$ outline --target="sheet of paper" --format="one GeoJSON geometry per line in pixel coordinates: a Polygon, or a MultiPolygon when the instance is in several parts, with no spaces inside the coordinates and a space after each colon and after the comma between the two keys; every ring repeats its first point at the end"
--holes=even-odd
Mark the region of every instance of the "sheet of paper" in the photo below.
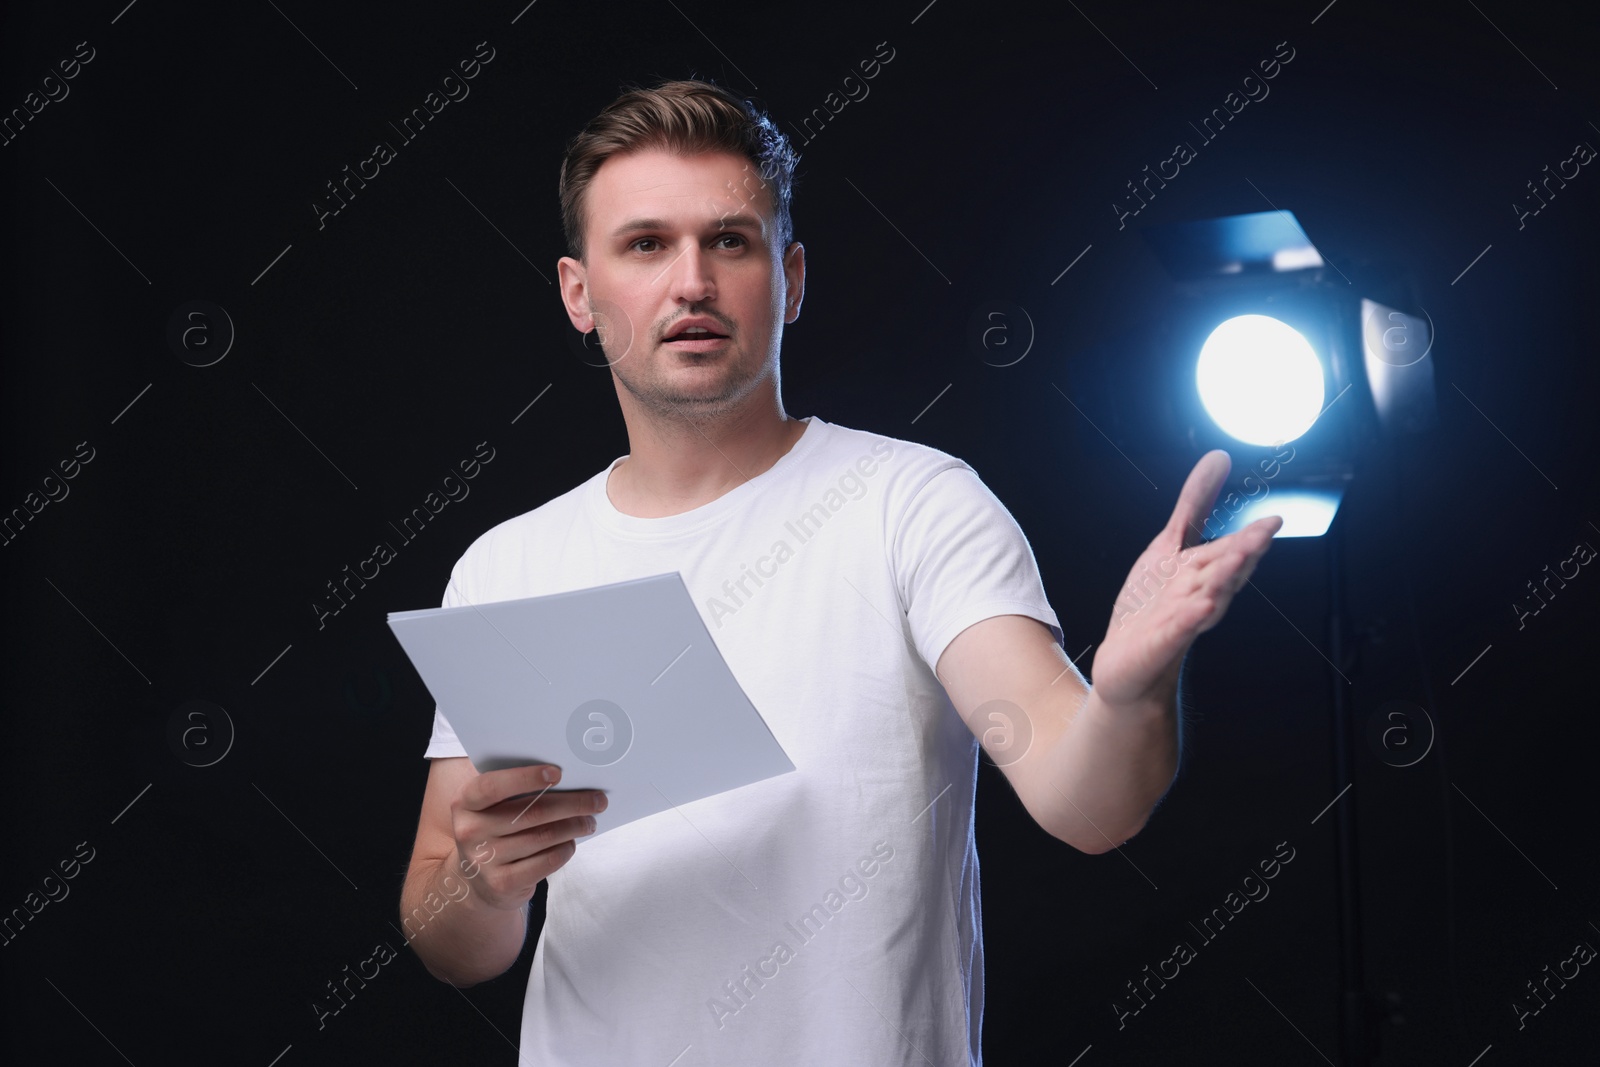
{"type": "Polygon", "coordinates": [[[600,788],[608,793],[608,808],[597,816],[597,835],[637,819],[793,770],[794,766],[732,674],[693,603],[680,575],[675,572],[558,594],[492,603],[389,613],[388,623],[480,772],[533,763],[552,763],[564,768],[559,789],[600,788]]]}

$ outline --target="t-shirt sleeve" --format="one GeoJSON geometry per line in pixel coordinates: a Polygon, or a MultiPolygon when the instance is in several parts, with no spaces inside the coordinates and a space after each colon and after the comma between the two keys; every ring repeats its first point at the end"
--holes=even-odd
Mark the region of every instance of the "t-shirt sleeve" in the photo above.
{"type": "Polygon", "coordinates": [[[891,540],[891,562],[917,650],[933,670],[946,647],[962,630],[986,618],[1010,613],[1033,617],[1048,626],[1058,644],[1064,644],[1060,622],[1047,600],[1032,548],[1013,516],[968,465],[939,470],[915,493],[904,512],[891,540]]]}
{"type": "MultiPolygon", "coordinates": [[[[467,755],[454,730],[440,707],[436,704],[431,737],[424,754],[427,759],[462,756],[467,755]]],[[[444,593],[441,607],[456,607],[466,602],[460,593],[457,579],[454,571],[444,593]]]]}

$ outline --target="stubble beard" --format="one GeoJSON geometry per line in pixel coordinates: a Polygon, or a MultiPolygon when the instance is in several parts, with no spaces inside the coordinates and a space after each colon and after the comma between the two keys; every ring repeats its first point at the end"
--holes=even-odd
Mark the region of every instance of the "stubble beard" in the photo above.
{"type": "Polygon", "coordinates": [[[713,355],[696,357],[683,357],[667,351],[662,358],[677,361],[717,361],[736,369],[728,370],[718,390],[709,395],[699,392],[689,393],[663,384],[661,380],[668,374],[675,373],[677,368],[664,371],[652,381],[641,382],[624,373],[614,363],[611,373],[648,413],[665,421],[705,424],[719,419],[734,411],[765,376],[760,368],[750,378],[739,377],[737,369],[747,365],[747,355],[739,343],[734,339],[725,349],[713,355]]]}

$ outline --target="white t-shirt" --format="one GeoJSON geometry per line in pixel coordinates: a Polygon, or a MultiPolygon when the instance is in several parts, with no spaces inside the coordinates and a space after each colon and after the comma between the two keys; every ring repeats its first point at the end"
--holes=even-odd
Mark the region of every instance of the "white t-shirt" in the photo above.
{"type": "MultiPolygon", "coordinates": [[[[472,544],[453,569],[444,606],[550,594],[678,570],[737,681],[794,763],[795,771],[646,817],[579,843],[574,858],[548,879],[547,917],[533,959],[523,1014],[519,1063],[549,1067],[852,1064],[954,1067],[980,1064],[983,970],[978,860],[972,831],[978,745],[932,671],[942,651],[961,630],[990,616],[1017,613],[1039,619],[1062,641],[1029,544],[1011,515],[965,462],[928,446],[826,423],[813,415],[800,439],[770,469],[700,508],[670,517],[640,518],[618,512],[605,491],[609,468],[544,505],[492,528],[472,544]]],[[[427,758],[465,755],[442,710],[437,712],[427,758]]]]}

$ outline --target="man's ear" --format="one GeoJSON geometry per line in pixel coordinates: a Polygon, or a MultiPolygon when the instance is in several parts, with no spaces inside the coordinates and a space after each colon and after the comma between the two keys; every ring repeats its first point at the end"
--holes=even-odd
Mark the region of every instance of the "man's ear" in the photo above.
{"type": "Polygon", "coordinates": [[[784,319],[785,325],[794,322],[798,317],[804,296],[805,266],[804,246],[797,241],[791,243],[784,257],[783,266],[786,282],[786,302],[784,319]]]}
{"type": "Polygon", "coordinates": [[[561,298],[573,327],[581,333],[587,333],[596,328],[588,297],[586,266],[579,260],[564,256],[559,259],[557,266],[561,298]]]}

